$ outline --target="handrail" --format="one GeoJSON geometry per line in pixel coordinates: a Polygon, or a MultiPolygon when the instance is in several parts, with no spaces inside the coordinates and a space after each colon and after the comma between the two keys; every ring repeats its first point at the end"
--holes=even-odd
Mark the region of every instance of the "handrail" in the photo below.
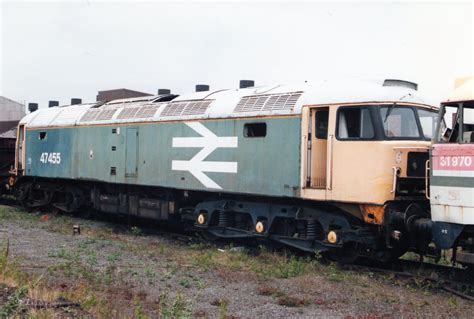
{"type": "Polygon", "coordinates": [[[332,180],[333,158],[333,137],[335,137],[331,134],[329,135],[328,136],[328,143],[329,143],[328,147],[327,164],[327,190],[332,190],[332,180]]]}
{"type": "Polygon", "coordinates": [[[428,200],[430,199],[429,192],[429,183],[430,165],[430,160],[427,160],[425,163],[425,196],[428,200]]]}
{"type": "Polygon", "coordinates": [[[392,188],[391,193],[395,193],[396,189],[397,179],[398,171],[400,170],[396,167],[394,166],[392,167],[393,173],[392,188]]]}

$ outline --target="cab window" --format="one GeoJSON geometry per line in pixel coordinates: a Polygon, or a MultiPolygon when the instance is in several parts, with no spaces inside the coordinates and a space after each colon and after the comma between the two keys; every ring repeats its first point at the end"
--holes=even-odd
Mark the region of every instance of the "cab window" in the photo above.
{"type": "Polygon", "coordinates": [[[423,109],[417,109],[418,114],[423,133],[425,139],[432,139],[435,133],[436,122],[438,117],[438,116],[437,112],[435,112],[423,109]]]}
{"type": "Polygon", "coordinates": [[[389,138],[416,138],[421,136],[419,131],[415,113],[413,109],[408,107],[398,107],[393,105],[391,106],[386,106],[380,107],[380,113],[382,120],[384,135],[389,138]]]}
{"type": "Polygon", "coordinates": [[[327,139],[328,131],[328,121],[329,111],[327,110],[316,111],[315,127],[316,129],[316,138],[321,139],[327,139]]]}
{"type": "Polygon", "coordinates": [[[360,107],[343,107],[338,110],[337,123],[337,138],[341,140],[356,140],[373,139],[375,136],[374,132],[374,128],[371,116],[368,108],[360,107]]]}

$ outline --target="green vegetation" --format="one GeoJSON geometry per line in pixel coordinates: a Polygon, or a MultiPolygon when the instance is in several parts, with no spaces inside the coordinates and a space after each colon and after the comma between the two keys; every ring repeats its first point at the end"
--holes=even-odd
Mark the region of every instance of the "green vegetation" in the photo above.
{"type": "Polygon", "coordinates": [[[175,318],[190,318],[192,314],[192,307],[189,301],[184,298],[182,294],[179,291],[173,299],[169,298],[168,294],[163,294],[160,298],[160,313],[163,319],[175,318]]]}

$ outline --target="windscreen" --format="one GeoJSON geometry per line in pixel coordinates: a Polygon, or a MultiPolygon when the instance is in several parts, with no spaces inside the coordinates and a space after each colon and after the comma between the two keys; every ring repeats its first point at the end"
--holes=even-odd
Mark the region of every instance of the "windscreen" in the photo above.
{"type": "Polygon", "coordinates": [[[412,107],[408,107],[388,106],[380,107],[380,113],[382,120],[383,128],[385,136],[391,138],[413,138],[420,137],[420,133],[416,119],[417,115],[412,107]]]}

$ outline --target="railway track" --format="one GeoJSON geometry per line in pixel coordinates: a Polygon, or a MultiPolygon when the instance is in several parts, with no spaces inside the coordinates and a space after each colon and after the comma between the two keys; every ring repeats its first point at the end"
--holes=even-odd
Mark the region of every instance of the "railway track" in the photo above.
{"type": "MultiPolygon", "coordinates": [[[[433,289],[443,290],[467,300],[474,301],[474,273],[465,268],[434,263],[403,259],[400,259],[395,262],[390,264],[375,264],[365,260],[361,260],[354,264],[343,264],[339,266],[344,270],[362,272],[387,276],[422,287],[433,289]]],[[[142,226],[145,235],[156,235],[165,237],[169,239],[183,243],[188,243],[198,241],[207,241],[207,239],[199,236],[195,233],[186,229],[160,223],[141,220],[136,218],[132,220],[112,214],[92,214],[83,212],[78,214],[72,214],[71,216],[88,219],[92,217],[96,220],[115,223],[142,226]]],[[[12,197],[4,196],[0,196],[0,205],[9,206],[19,209],[23,209],[12,197]]],[[[43,213],[51,213],[48,211],[39,211],[43,213]]],[[[223,242],[217,241],[216,246],[223,242]]],[[[251,254],[254,249],[250,249],[251,254]]]]}
{"type": "Polygon", "coordinates": [[[458,267],[411,260],[401,259],[389,265],[369,265],[363,262],[349,265],[342,265],[343,269],[354,271],[379,274],[392,277],[417,286],[433,289],[443,290],[467,300],[474,301],[474,274],[467,269],[458,267]]]}

